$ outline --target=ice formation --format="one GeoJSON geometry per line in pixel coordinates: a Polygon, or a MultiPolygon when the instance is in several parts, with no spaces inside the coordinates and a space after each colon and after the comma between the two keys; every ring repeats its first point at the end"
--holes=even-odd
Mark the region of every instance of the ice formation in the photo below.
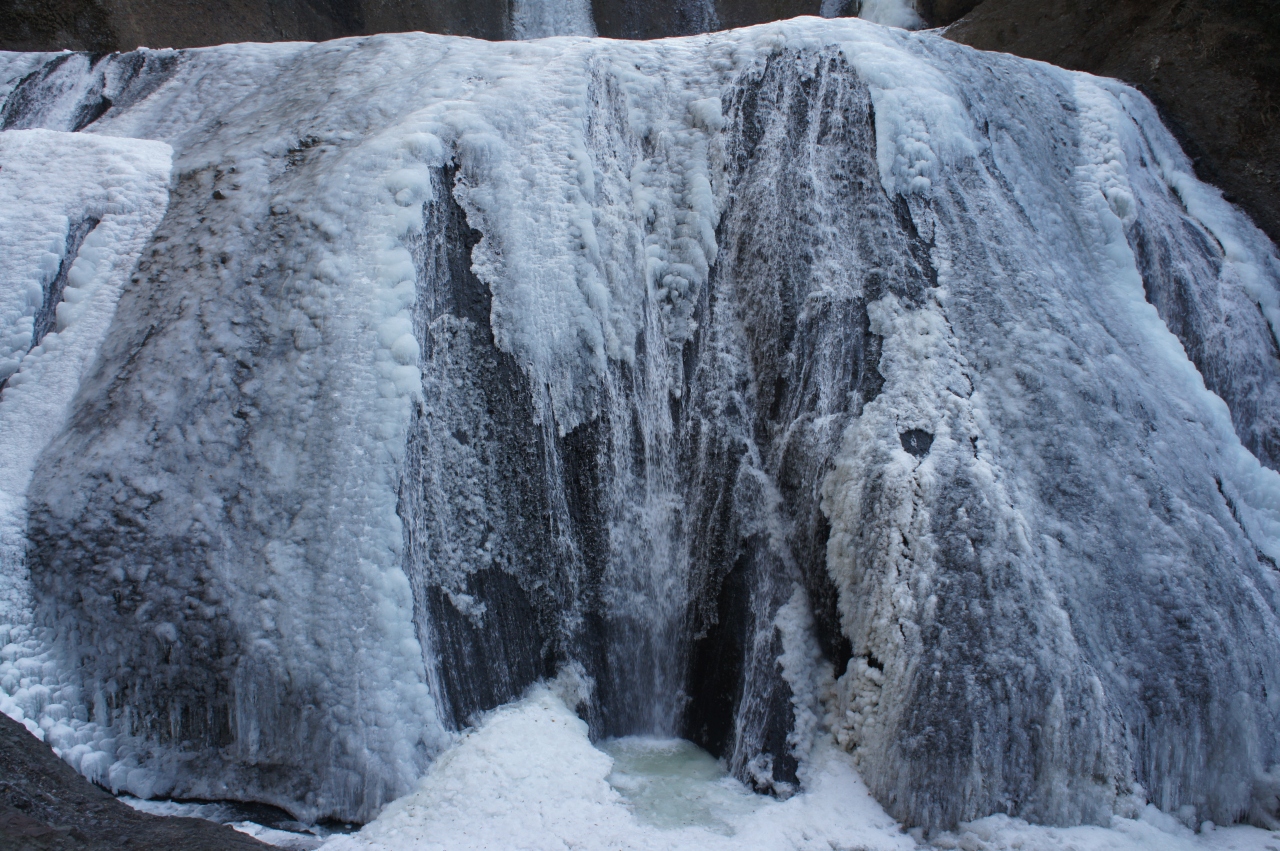
{"type": "Polygon", "coordinates": [[[912,30],[923,28],[925,23],[912,0],[821,0],[820,13],[823,18],[833,18],[846,15],[853,15],[882,25],[912,30]]]}
{"type": "MultiPolygon", "coordinates": [[[[559,672],[594,737],[683,735],[723,758],[736,778],[783,799],[801,789],[829,739],[843,746],[889,817],[936,830],[996,813],[1051,824],[1105,823],[1136,794],[1191,821],[1275,818],[1279,763],[1280,423],[1276,417],[1280,259],[1267,239],[1193,172],[1148,102],[1125,86],[858,20],[801,20],[655,43],[572,38],[494,44],[419,34],[91,57],[0,54],[3,126],[81,132],[41,154],[74,163],[81,144],[126,158],[173,148],[167,204],[139,201],[129,239],[148,240],[103,337],[76,343],[91,362],[74,391],[42,377],[3,390],[0,422],[57,410],[4,499],[22,507],[0,581],[12,589],[1,708],[23,712],[82,770],[133,794],[271,801],[304,818],[368,819],[406,792],[471,722],[559,672]]],[[[89,243],[67,207],[41,251],[138,257],[134,242],[89,243]]],[[[31,255],[21,286],[57,279],[54,262],[31,255]]],[[[15,287],[0,309],[20,325],[32,298],[15,287]]],[[[0,187],[23,137],[5,131],[0,187]]],[[[35,177],[15,190],[43,205],[35,177]]]]}

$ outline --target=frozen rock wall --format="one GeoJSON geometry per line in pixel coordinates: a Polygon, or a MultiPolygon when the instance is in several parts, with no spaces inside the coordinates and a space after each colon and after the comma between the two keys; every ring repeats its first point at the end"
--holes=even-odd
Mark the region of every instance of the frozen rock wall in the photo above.
{"type": "Polygon", "coordinates": [[[1280,482],[1273,464],[1278,258],[1269,241],[1192,172],[1146,100],[1125,86],[862,22],[811,20],[642,44],[575,38],[498,45],[421,35],[87,58],[4,55],[0,70],[6,124],[163,141],[175,150],[169,201],[66,421],[40,455],[26,498],[26,552],[32,628],[3,687],[64,751],[83,738],[79,766],[135,793],[264,799],[309,817],[367,818],[409,785],[458,728],[559,670],[574,682],[593,735],[682,734],[712,749],[758,789],[785,796],[798,786],[813,737],[831,735],[856,755],[868,785],[895,818],[935,828],[999,811],[1050,823],[1102,822],[1131,793],[1219,822],[1268,817],[1277,739],[1280,482]],[[80,708],[51,709],[53,688],[78,689],[80,708]]]}

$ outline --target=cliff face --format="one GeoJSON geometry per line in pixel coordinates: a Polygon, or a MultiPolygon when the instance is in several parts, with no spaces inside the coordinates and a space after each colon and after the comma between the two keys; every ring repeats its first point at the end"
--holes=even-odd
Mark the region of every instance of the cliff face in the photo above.
{"type": "MultiPolygon", "coordinates": [[[[319,41],[348,36],[386,32],[421,31],[499,40],[512,37],[512,1],[494,0],[429,2],[425,0],[288,0],[264,4],[255,0],[175,0],[3,0],[0,4],[0,50],[81,50],[93,52],[127,51],[140,46],[179,48],[248,41],[319,41]]],[[[822,0],[680,0],[657,4],[643,0],[597,0],[589,6],[598,33],[606,37],[640,39],[689,34],[746,26],[803,15],[819,15],[822,0]]],[[[936,0],[940,19],[954,20],[958,0],[936,0]]]]}
{"type": "Polygon", "coordinates": [[[1140,88],[1156,105],[1195,163],[1198,177],[1223,189],[1229,199],[1246,210],[1273,241],[1280,241],[1280,6],[1266,0],[1166,0],[1154,1],[1076,0],[1043,4],[1008,0],[987,0],[945,33],[952,39],[982,49],[1007,52],[1073,69],[1121,79],[1140,88]]]}
{"type": "Polygon", "coordinates": [[[667,3],[653,3],[648,0],[595,0],[591,4],[596,27],[599,35],[616,38],[656,38],[747,26],[804,15],[819,15],[822,5],[820,0],[677,0],[667,3]]]}

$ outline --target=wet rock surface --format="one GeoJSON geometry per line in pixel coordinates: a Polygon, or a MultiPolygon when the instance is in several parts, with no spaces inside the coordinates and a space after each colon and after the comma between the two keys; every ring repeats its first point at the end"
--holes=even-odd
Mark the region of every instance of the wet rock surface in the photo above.
{"type": "Polygon", "coordinates": [[[114,851],[121,849],[184,851],[246,851],[271,847],[227,827],[195,818],[164,818],[137,812],[83,778],[18,723],[0,713],[0,844],[7,851],[114,851]]]}

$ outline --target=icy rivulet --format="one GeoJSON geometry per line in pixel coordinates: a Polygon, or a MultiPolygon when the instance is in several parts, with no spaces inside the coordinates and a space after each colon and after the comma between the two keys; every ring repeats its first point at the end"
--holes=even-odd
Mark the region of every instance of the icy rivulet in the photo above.
{"type": "MultiPolygon", "coordinates": [[[[1219,823],[1274,814],[1278,754],[1280,504],[1276,249],[1241,215],[1200,183],[1144,98],[1118,84],[861,22],[807,20],[648,44],[581,39],[495,44],[422,35],[106,56],[1,56],[0,209],[43,209],[42,177],[10,169],[31,145],[74,162],[81,137],[21,130],[34,127],[168,143],[174,152],[168,203],[132,186],[138,224],[110,231],[90,192],[58,203],[66,227],[49,237],[46,217],[13,215],[0,239],[49,244],[5,271],[3,350],[17,366],[0,402],[0,424],[39,404],[49,428],[16,442],[33,473],[6,480],[3,548],[8,644],[0,661],[1,709],[29,720],[82,771],[136,794],[266,800],[308,817],[366,818],[406,790],[462,724],[558,671],[573,673],[592,733],[683,735],[725,756],[738,777],[784,796],[794,789],[815,736],[832,736],[855,755],[867,785],[896,819],[934,827],[997,812],[1053,823],[1097,822],[1132,793],[1219,823]],[[105,334],[68,337],[83,374],[76,397],[36,372],[49,355],[30,345],[34,286],[53,299],[60,252],[74,252],[78,223],[98,218],[83,245],[152,233],[105,334]]],[[[104,138],[103,156],[150,163],[162,149],[104,138]]]]}

